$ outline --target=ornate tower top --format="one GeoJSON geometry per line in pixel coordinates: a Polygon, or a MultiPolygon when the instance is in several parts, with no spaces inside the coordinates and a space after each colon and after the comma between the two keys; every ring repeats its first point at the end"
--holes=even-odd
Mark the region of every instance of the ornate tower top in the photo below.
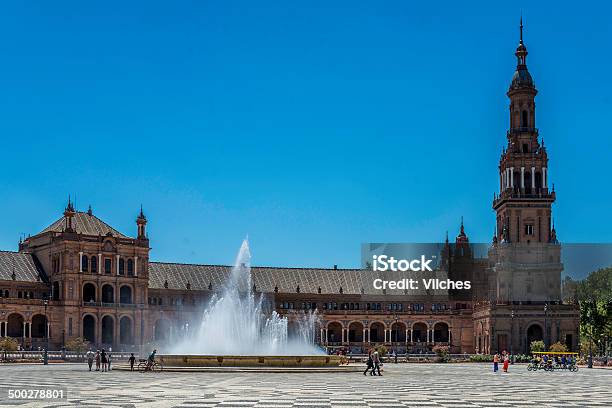
{"type": "Polygon", "coordinates": [[[528,89],[535,93],[537,93],[534,82],[527,68],[526,59],[528,52],[523,40],[523,27],[522,18],[521,16],[520,25],[520,37],[519,44],[515,52],[515,56],[517,57],[517,67],[512,79],[512,81],[508,93],[508,97],[514,91],[528,89]]]}
{"type": "Polygon", "coordinates": [[[137,238],[140,239],[146,239],[146,228],[147,220],[145,215],[144,214],[142,205],[141,204],[140,212],[136,220],[138,232],[138,234],[137,238]]]}
{"type": "Polygon", "coordinates": [[[68,201],[68,202],[64,212],[65,220],[66,222],[65,227],[65,231],[70,232],[74,232],[73,223],[73,218],[76,213],[76,212],[71,201],[71,198],[69,194],[68,201]]]}
{"type": "Polygon", "coordinates": [[[463,215],[461,218],[460,231],[457,237],[456,238],[456,244],[464,243],[469,242],[469,240],[465,232],[463,219],[463,215]]]}

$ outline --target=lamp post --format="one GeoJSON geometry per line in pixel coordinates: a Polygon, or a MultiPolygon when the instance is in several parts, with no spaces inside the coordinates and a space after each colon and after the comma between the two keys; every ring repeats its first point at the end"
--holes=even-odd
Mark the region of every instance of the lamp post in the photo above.
{"type": "Polygon", "coordinates": [[[548,327],[547,318],[548,308],[548,304],[546,303],[544,307],[545,321],[544,320],[545,325],[544,336],[544,341],[545,351],[549,350],[548,349],[548,327]]]}
{"type": "Polygon", "coordinates": [[[45,332],[46,344],[43,357],[43,363],[44,365],[48,365],[48,356],[49,340],[48,321],[47,310],[48,304],[48,300],[44,298],[43,302],[45,314],[45,332]]]}
{"type": "MultiPolygon", "coordinates": [[[[398,343],[398,333],[397,329],[400,318],[396,315],[395,317],[396,337],[396,343],[398,343]]],[[[396,365],[398,362],[398,357],[397,355],[398,353],[394,346],[394,361],[396,365]]],[[[391,330],[391,335],[393,331],[394,330],[391,330]]],[[[392,338],[391,340],[393,340],[392,338]]]]}
{"type": "Polygon", "coordinates": [[[511,334],[510,341],[510,355],[513,356],[513,339],[514,323],[513,323],[515,316],[515,312],[513,309],[511,312],[511,326],[510,330],[511,334]]]}

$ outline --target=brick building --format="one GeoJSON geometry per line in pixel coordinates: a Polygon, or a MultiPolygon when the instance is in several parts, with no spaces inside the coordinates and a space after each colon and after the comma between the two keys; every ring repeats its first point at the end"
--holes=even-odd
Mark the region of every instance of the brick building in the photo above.
{"type": "MultiPolygon", "coordinates": [[[[526,64],[527,50],[523,42],[521,25],[521,37],[516,53],[517,67],[507,94],[510,99],[510,127],[507,133],[508,144],[499,160],[500,189],[493,202],[497,227],[487,257],[475,259],[463,223],[453,245],[447,240],[441,255],[441,272],[457,279],[474,281],[472,292],[447,292],[408,297],[403,290],[375,290],[371,282],[379,276],[370,270],[344,269],[253,267],[252,272],[255,292],[265,297],[269,307],[292,320],[307,310],[317,309],[322,318],[316,339],[325,346],[347,346],[359,351],[373,344],[384,343],[398,351],[421,352],[440,344],[449,346],[452,352],[487,353],[505,349],[524,353],[532,340],[543,339],[547,344],[560,340],[573,349],[577,349],[579,312],[574,306],[561,303],[561,249],[552,220],[552,205],[556,199],[554,188],[549,188],[548,157],[535,125],[535,98],[537,91],[526,64]]],[[[80,336],[101,347],[130,350],[152,343],[161,345],[187,333],[198,325],[203,305],[221,288],[231,268],[226,266],[150,262],[149,238],[146,232],[147,220],[141,209],[136,219],[136,238],[124,235],[97,217],[90,208],[87,212],[76,211],[69,200],[62,217],[45,229],[19,243],[18,252],[0,252],[0,335],[15,337],[25,349],[43,347],[48,333],[51,348],[58,349],[70,338],[80,336]]]]}

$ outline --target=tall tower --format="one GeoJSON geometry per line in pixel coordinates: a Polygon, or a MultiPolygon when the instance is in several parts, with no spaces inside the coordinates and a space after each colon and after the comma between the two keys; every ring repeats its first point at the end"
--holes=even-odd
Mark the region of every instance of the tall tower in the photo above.
{"type": "Polygon", "coordinates": [[[521,18],[519,44],[516,50],[517,66],[507,93],[510,100],[509,111],[510,128],[507,132],[507,147],[503,149],[499,165],[500,194],[494,194],[493,207],[496,213],[496,233],[493,239],[494,244],[491,255],[497,272],[496,287],[492,289],[498,299],[518,301],[544,301],[557,300],[560,296],[560,274],[562,267],[560,260],[560,250],[552,223],[552,205],[555,200],[554,188],[549,190],[548,159],[544,143],[539,141],[539,132],[536,127],[535,100],[537,93],[534,82],[527,68],[526,60],[528,53],[523,40],[523,26],[521,18]]]}

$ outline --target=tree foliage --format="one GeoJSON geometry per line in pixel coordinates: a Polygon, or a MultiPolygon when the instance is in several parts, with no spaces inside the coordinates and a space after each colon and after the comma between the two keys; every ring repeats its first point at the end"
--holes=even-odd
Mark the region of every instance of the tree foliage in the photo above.
{"type": "Polygon", "coordinates": [[[65,346],[67,350],[76,352],[81,353],[87,351],[89,348],[89,342],[80,337],[75,337],[65,342],[65,346]]]}
{"type": "Polygon", "coordinates": [[[538,352],[545,351],[545,345],[543,341],[541,340],[536,340],[531,342],[530,347],[531,352],[538,352]]]}
{"type": "Polygon", "coordinates": [[[554,352],[568,352],[567,347],[564,343],[560,342],[556,342],[549,347],[549,351],[554,352]]]}
{"type": "Polygon", "coordinates": [[[608,267],[593,272],[586,278],[578,283],[577,288],[577,297],[580,307],[580,333],[583,345],[588,343],[589,349],[594,345],[603,345],[604,350],[606,347],[605,342],[612,337],[612,267],[608,267]]]}
{"type": "Polygon", "coordinates": [[[0,350],[3,351],[15,351],[17,350],[19,345],[18,341],[10,337],[2,337],[4,338],[0,338],[0,350]]]}

